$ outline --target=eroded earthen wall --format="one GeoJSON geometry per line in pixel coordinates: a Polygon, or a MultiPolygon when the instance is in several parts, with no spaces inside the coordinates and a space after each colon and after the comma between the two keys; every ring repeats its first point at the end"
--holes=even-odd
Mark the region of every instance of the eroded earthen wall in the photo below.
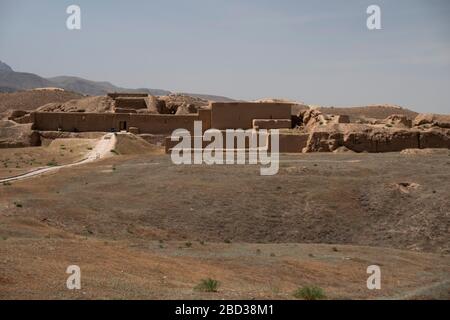
{"type": "Polygon", "coordinates": [[[169,134],[176,129],[182,128],[193,132],[194,125],[194,121],[199,120],[199,114],[185,115],[167,115],[145,114],[131,114],[109,113],[54,113],[34,112],[32,116],[35,130],[48,131],[91,132],[104,132],[119,131],[126,121],[126,128],[133,127],[138,128],[140,133],[163,134],[169,134]]]}
{"type": "Polygon", "coordinates": [[[211,127],[213,128],[222,130],[227,129],[248,129],[252,128],[252,123],[253,119],[291,119],[291,104],[281,103],[263,103],[241,102],[210,102],[211,110],[211,127]]]}

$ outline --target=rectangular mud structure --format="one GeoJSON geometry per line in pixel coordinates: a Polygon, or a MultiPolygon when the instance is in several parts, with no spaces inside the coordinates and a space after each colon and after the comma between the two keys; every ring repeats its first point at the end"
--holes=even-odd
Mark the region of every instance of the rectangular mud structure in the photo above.
{"type": "MultiPolygon", "coordinates": [[[[210,108],[199,110],[197,114],[182,115],[118,113],[119,107],[116,113],[63,113],[35,112],[31,114],[34,130],[45,131],[94,132],[107,132],[124,130],[128,131],[130,127],[137,128],[139,133],[162,134],[169,134],[177,129],[185,129],[193,133],[194,121],[202,121],[203,131],[210,128],[221,129],[249,129],[253,127],[253,120],[257,119],[261,122],[263,120],[277,119],[277,121],[265,123],[265,127],[270,128],[271,124],[276,128],[283,126],[290,129],[291,105],[280,103],[249,103],[245,102],[219,103],[210,103],[210,108]]],[[[123,102],[133,98],[123,97],[123,102]]]]}

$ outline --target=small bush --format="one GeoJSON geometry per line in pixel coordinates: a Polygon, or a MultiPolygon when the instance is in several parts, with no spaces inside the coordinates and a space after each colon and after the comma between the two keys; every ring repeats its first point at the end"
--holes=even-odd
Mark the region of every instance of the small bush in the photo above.
{"type": "Polygon", "coordinates": [[[209,278],[205,279],[202,279],[200,283],[195,287],[194,286],[194,290],[204,292],[217,292],[217,290],[219,286],[219,281],[209,278]]]}
{"type": "Polygon", "coordinates": [[[8,181],[2,183],[4,184],[2,185],[7,186],[11,186],[11,183],[8,181]]]}
{"type": "Polygon", "coordinates": [[[21,203],[15,202],[14,201],[14,205],[18,208],[22,208],[23,207],[21,203]]]}
{"type": "Polygon", "coordinates": [[[326,297],[322,288],[315,286],[306,286],[296,290],[294,293],[294,297],[299,299],[312,300],[318,300],[325,299],[326,297]]]}
{"type": "Polygon", "coordinates": [[[192,243],[191,242],[187,242],[185,243],[186,247],[190,248],[188,247],[192,247],[192,243]]]}
{"type": "Polygon", "coordinates": [[[111,149],[110,152],[116,155],[120,155],[119,154],[115,149],[111,149]]]}
{"type": "Polygon", "coordinates": [[[56,166],[59,164],[54,160],[53,160],[49,162],[48,161],[47,166],[53,167],[51,166],[56,166]]]}

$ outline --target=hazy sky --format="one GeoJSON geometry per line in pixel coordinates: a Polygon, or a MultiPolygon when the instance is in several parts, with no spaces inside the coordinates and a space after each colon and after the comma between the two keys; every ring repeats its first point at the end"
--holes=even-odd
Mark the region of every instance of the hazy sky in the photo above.
{"type": "Polygon", "coordinates": [[[243,99],[274,97],[293,99],[313,104],[334,105],[396,104],[424,112],[450,113],[450,1],[446,0],[328,0],[289,1],[239,0],[146,1],[56,0],[0,0],[0,58],[16,70],[36,73],[43,76],[72,75],[95,80],[106,80],[120,86],[161,88],[173,91],[208,93],[243,99]],[[66,7],[74,3],[81,7],[82,30],[70,32],[66,27],[66,7]],[[382,12],[382,30],[369,31],[366,26],[366,8],[372,4],[380,5],[382,12]]]}

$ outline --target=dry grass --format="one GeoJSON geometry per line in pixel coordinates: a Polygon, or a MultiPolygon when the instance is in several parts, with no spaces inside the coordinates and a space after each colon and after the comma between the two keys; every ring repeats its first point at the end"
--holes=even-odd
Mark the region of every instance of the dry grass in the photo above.
{"type": "Polygon", "coordinates": [[[41,167],[58,165],[72,163],[83,159],[86,154],[95,144],[96,140],[92,139],[55,139],[49,146],[21,148],[3,149],[0,152],[0,178],[5,178],[25,173],[34,169],[41,167]]]}

